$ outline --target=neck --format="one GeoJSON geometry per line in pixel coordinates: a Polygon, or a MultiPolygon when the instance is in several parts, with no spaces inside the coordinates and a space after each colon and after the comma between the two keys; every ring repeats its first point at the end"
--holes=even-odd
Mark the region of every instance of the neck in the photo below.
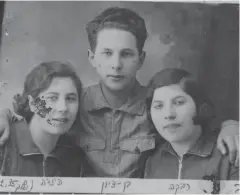
{"type": "Polygon", "coordinates": [[[39,124],[35,116],[33,116],[29,126],[30,127],[30,131],[33,141],[39,149],[44,156],[45,157],[46,157],[52,152],[55,147],[59,137],[59,135],[53,135],[48,133],[42,129],[41,129],[39,124]]]}
{"type": "Polygon", "coordinates": [[[202,131],[200,126],[195,126],[195,129],[193,135],[188,137],[186,140],[178,142],[172,142],[171,145],[175,151],[178,155],[180,157],[181,157],[188,152],[190,148],[194,145],[201,135],[202,131]]]}
{"type": "Polygon", "coordinates": [[[134,80],[128,87],[122,90],[117,91],[113,91],[108,88],[103,84],[101,82],[101,86],[102,92],[106,100],[110,106],[111,108],[115,109],[119,108],[127,101],[134,86],[136,82],[136,80],[134,80]]]}

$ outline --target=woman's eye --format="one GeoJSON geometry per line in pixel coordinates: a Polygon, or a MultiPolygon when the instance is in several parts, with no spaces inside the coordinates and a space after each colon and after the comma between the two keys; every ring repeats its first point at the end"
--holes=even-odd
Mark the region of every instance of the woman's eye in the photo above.
{"type": "Polygon", "coordinates": [[[76,101],[76,98],[74,97],[67,97],[66,100],[69,101],[76,101]]]}
{"type": "Polygon", "coordinates": [[[46,98],[52,101],[56,101],[58,99],[57,96],[50,96],[52,97],[48,97],[46,98]]]}
{"type": "Polygon", "coordinates": [[[182,105],[186,102],[183,100],[178,100],[174,103],[176,103],[176,105],[182,105]]]}
{"type": "Polygon", "coordinates": [[[156,109],[160,109],[164,106],[162,104],[158,104],[153,107],[156,109]]]}

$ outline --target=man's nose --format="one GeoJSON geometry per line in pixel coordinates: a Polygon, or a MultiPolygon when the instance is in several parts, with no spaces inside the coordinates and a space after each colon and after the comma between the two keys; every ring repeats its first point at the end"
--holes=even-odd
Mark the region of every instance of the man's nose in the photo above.
{"type": "Polygon", "coordinates": [[[121,57],[119,54],[115,54],[117,55],[113,55],[112,60],[112,69],[117,69],[118,70],[122,68],[123,67],[121,57]]]}

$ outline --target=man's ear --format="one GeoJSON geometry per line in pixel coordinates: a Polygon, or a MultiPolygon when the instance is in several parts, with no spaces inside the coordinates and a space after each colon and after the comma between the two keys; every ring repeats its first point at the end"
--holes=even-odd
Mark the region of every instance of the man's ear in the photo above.
{"type": "Polygon", "coordinates": [[[94,58],[95,56],[94,52],[89,49],[88,50],[88,59],[90,63],[93,67],[96,67],[95,58],[94,58]]]}
{"type": "Polygon", "coordinates": [[[34,104],[35,101],[34,100],[32,96],[30,95],[28,95],[29,105],[29,107],[32,113],[33,111],[35,113],[37,110],[37,108],[34,104]]]}
{"type": "Polygon", "coordinates": [[[139,68],[138,68],[139,70],[142,66],[145,60],[146,54],[145,50],[144,52],[143,50],[139,57],[139,68]]]}

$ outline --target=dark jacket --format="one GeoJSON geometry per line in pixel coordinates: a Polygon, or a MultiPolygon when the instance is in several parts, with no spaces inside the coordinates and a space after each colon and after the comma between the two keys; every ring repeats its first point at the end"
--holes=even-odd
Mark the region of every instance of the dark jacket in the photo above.
{"type": "Polygon", "coordinates": [[[45,159],[43,155],[38,148],[34,143],[31,136],[28,125],[24,120],[22,120],[12,124],[10,128],[10,139],[4,147],[1,147],[0,155],[1,169],[1,175],[8,176],[26,176],[43,177],[41,176],[52,177],[56,176],[63,177],[78,177],[83,176],[87,171],[91,169],[86,161],[84,153],[80,148],[76,146],[74,141],[69,136],[65,135],[61,135],[58,141],[56,146],[50,155],[45,159]]]}
{"type": "Polygon", "coordinates": [[[206,136],[202,135],[193,147],[180,159],[171,146],[169,142],[165,142],[165,143],[157,147],[153,154],[148,159],[146,163],[145,172],[145,178],[171,179],[194,179],[201,180],[205,176],[210,176],[212,175],[221,180],[239,180],[239,169],[234,166],[230,164],[228,155],[223,156],[220,152],[216,147],[216,142],[217,138],[213,135],[208,135],[206,136]]]}

